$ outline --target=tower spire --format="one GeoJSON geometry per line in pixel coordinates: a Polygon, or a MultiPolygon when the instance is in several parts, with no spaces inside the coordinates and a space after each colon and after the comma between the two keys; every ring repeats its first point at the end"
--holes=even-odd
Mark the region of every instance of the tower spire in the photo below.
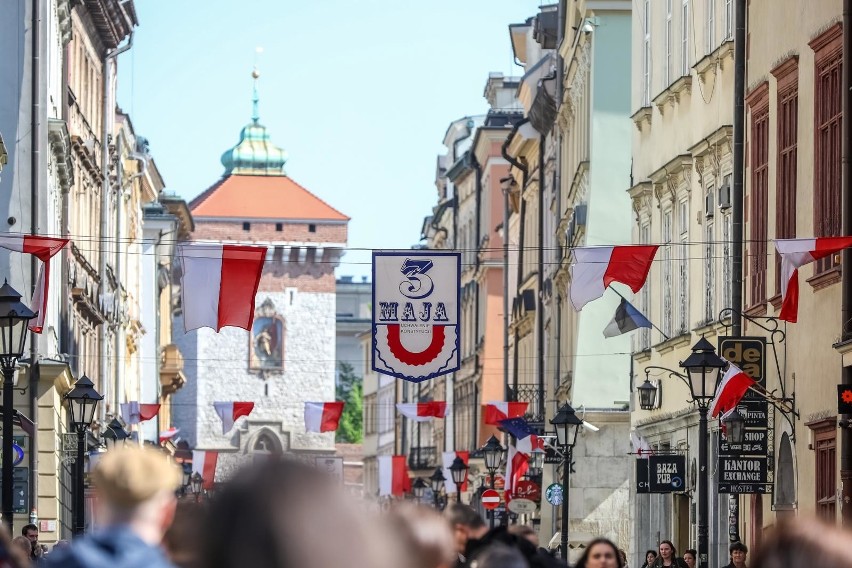
{"type": "Polygon", "coordinates": [[[258,82],[260,75],[258,68],[258,63],[259,55],[263,52],[263,47],[257,47],[256,50],[255,61],[252,73],[253,83],[252,114],[252,120],[254,124],[259,124],[259,105],[258,82]]]}

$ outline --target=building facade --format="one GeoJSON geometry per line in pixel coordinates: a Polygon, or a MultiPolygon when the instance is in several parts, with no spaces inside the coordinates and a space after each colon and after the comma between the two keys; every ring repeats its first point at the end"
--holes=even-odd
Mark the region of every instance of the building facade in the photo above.
{"type": "Polygon", "coordinates": [[[225,170],[222,178],[189,203],[196,226],[189,237],[191,241],[235,243],[268,247],[266,261],[255,301],[256,311],[251,332],[229,326],[218,333],[206,327],[185,333],[179,302],[174,310],[173,340],[185,357],[183,371],[188,385],[176,393],[172,416],[183,437],[195,449],[220,451],[215,482],[225,479],[240,463],[268,453],[314,454],[334,452],[334,434],[305,433],[303,417],[304,401],[322,402],[335,400],[335,341],[336,287],[334,271],[346,245],[348,218],[284,174],[285,153],[270,141],[266,128],[259,122],[256,97],[253,120],[241,132],[239,143],[224,153],[222,160],[225,170]],[[213,402],[247,401],[256,403],[253,412],[224,435],[213,402]]]}

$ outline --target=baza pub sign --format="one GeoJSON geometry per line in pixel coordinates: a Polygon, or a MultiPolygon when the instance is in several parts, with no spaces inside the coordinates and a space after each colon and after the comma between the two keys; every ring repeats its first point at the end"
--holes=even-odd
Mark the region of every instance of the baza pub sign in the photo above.
{"type": "Polygon", "coordinates": [[[686,457],[682,455],[653,455],[646,459],[642,458],[636,460],[637,493],[661,493],[682,492],[686,490],[686,457]]]}

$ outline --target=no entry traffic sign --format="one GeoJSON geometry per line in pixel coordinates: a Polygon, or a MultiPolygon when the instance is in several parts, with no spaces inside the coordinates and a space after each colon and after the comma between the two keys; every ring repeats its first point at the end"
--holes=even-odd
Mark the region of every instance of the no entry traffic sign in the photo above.
{"type": "Polygon", "coordinates": [[[485,509],[490,510],[496,509],[500,505],[501,499],[500,495],[497,491],[492,489],[488,489],[482,493],[481,500],[482,505],[485,509]]]}

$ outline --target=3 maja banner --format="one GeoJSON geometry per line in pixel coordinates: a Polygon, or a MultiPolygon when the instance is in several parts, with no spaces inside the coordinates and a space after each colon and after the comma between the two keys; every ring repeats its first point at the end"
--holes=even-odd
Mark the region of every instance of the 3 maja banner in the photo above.
{"type": "Polygon", "coordinates": [[[460,275],[461,253],[428,251],[375,251],[373,255],[373,290],[372,317],[373,339],[372,369],[378,372],[414,382],[419,382],[459,370],[460,275]]]}

